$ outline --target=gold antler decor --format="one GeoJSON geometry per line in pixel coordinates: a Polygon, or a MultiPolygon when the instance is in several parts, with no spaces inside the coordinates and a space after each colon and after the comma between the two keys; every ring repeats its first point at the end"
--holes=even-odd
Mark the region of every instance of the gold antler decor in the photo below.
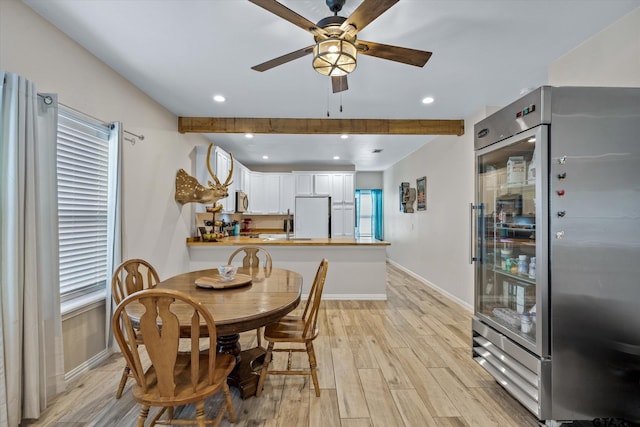
{"type": "Polygon", "coordinates": [[[206,204],[207,203],[212,203],[212,207],[207,207],[208,212],[216,213],[222,209],[223,205],[216,205],[217,201],[228,197],[227,187],[233,182],[231,180],[234,167],[233,156],[230,152],[231,164],[230,170],[224,183],[220,183],[219,179],[213,171],[210,162],[210,157],[213,146],[213,143],[208,148],[206,160],[207,168],[215,184],[208,180],[208,188],[202,185],[193,177],[188,174],[181,168],[177,173],[176,179],[175,200],[180,203],[184,204],[193,202],[206,204]]]}

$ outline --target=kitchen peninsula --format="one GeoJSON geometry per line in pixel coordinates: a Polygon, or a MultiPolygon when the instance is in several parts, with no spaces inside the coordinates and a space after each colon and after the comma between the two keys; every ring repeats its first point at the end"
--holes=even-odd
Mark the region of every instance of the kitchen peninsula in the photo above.
{"type": "Polygon", "coordinates": [[[287,240],[285,234],[275,235],[234,236],[223,238],[216,242],[204,242],[194,238],[187,239],[190,260],[189,265],[191,271],[210,268],[227,262],[229,256],[237,246],[262,246],[271,254],[274,267],[290,269],[303,275],[303,296],[308,293],[320,260],[326,258],[330,262],[323,295],[323,299],[357,300],[386,300],[386,248],[391,243],[368,238],[323,238],[301,239],[291,238],[287,240]]]}

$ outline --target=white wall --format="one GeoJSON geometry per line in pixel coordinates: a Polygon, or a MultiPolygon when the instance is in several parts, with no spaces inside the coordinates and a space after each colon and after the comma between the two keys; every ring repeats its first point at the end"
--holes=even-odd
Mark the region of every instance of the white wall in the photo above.
{"type": "Polygon", "coordinates": [[[177,131],[177,117],[148,97],[122,77],[18,0],[0,0],[0,68],[19,74],[35,82],[39,91],[58,93],[59,102],[105,121],[122,121],[125,129],[145,136],[144,141],[134,144],[124,143],[123,161],[124,201],[124,256],[146,258],[157,268],[161,278],[183,272],[188,264],[188,255],[184,239],[191,233],[192,222],[191,207],[178,205],[173,199],[176,171],[181,168],[193,172],[192,152],[195,145],[208,143],[205,138],[196,134],[181,135],[177,131]]]}
{"type": "Polygon", "coordinates": [[[572,86],[599,86],[640,87],[640,7],[585,42],[581,45],[563,56],[550,65],[548,76],[550,85],[557,86],[567,85],[572,86]]]}
{"type": "MultiPolygon", "coordinates": [[[[461,137],[437,137],[421,149],[396,164],[384,172],[385,216],[385,239],[391,242],[388,252],[389,260],[449,295],[469,309],[473,306],[473,270],[468,262],[469,252],[469,215],[468,205],[473,199],[473,124],[495,111],[494,107],[481,112],[465,121],[465,134],[461,137]],[[410,214],[400,213],[398,189],[401,181],[408,181],[414,188],[416,178],[427,175],[427,211],[410,214]]],[[[549,66],[549,84],[556,86],[575,86],[579,85],[640,87],[640,7],[563,56],[549,66]]]]}
{"type": "Polygon", "coordinates": [[[383,186],[383,172],[372,172],[362,171],[356,173],[355,182],[355,189],[365,189],[369,190],[374,189],[381,189],[383,186]]]}
{"type": "Polygon", "coordinates": [[[447,294],[471,310],[473,299],[473,268],[469,262],[470,240],[470,212],[469,205],[474,199],[473,187],[474,173],[473,124],[487,115],[484,110],[465,121],[465,133],[462,137],[450,136],[438,136],[424,146],[384,172],[384,208],[385,240],[392,242],[387,251],[389,260],[447,294]],[[409,182],[411,188],[416,188],[416,179],[426,175],[427,210],[413,213],[399,212],[399,187],[401,182],[409,182]]]}

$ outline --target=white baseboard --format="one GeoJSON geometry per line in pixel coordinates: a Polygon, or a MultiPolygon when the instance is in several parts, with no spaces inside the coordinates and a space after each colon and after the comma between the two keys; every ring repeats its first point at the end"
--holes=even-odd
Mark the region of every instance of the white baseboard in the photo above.
{"type": "Polygon", "coordinates": [[[104,350],[94,356],[65,374],[65,382],[67,384],[88,371],[104,362],[111,354],[109,350],[105,348],[104,350]]]}
{"type": "Polygon", "coordinates": [[[437,286],[431,282],[426,279],[403,266],[392,260],[387,257],[387,262],[397,268],[401,270],[411,276],[425,285],[433,289],[442,294],[468,311],[473,313],[473,307],[466,302],[445,290],[437,286]]]}

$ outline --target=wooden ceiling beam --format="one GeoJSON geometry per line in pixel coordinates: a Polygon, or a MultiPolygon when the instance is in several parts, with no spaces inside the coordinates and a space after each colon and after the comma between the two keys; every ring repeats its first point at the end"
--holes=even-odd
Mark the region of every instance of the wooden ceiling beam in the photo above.
{"type": "Polygon", "coordinates": [[[460,136],[464,134],[464,120],[396,119],[329,119],[289,118],[195,117],[178,117],[178,132],[183,133],[244,133],[267,134],[380,134],[407,135],[455,135],[460,136]]]}

